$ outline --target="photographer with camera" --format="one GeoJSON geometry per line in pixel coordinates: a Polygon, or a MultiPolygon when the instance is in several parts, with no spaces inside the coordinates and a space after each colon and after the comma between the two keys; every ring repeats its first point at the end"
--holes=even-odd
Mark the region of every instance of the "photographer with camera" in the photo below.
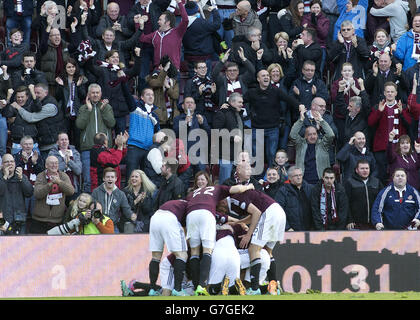
{"type": "Polygon", "coordinates": [[[26,233],[26,214],[25,197],[31,197],[33,193],[33,187],[27,177],[23,174],[23,170],[21,167],[17,167],[14,159],[11,154],[5,154],[2,158],[2,174],[0,178],[0,206],[4,222],[3,224],[0,218],[0,228],[4,226],[7,222],[11,228],[9,231],[13,234],[22,234],[26,233]]]}
{"type": "Polygon", "coordinates": [[[74,235],[78,234],[82,235],[91,234],[110,234],[114,233],[114,224],[110,218],[102,214],[102,208],[101,204],[95,201],[90,194],[82,193],[76,199],[71,201],[67,211],[65,220],[66,222],[47,231],[48,235],[74,235]]]}
{"type": "MultiPolygon", "coordinates": [[[[74,219],[79,219],[79,224],[75,228],[76,234],[110,234],[114,233],[114,224],[110,218],[102,214],[102,207],[100,203],[95,201],[90,194],[82,193],[73,201],[71,201],[68,209],[66,215],[66,221],[71,221],[74,219]]],[[[51,231],[50,229],[49,234],[52,234],[51,231]]]]}

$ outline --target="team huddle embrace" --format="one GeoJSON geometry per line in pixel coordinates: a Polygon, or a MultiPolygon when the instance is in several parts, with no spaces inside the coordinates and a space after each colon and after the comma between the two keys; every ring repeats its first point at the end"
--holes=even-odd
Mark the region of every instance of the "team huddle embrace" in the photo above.
{"type": "MultiPolygon", "coordinates": [[[[271,294],[280,294],[280,288],[276,279],[276,267],[272,251],[277,242],[283,240],[286,223],[286,214],[277,202],[262,192],[254,189],[254,184],[229,186],[225,185],[208,186],[204,185],[190,192],[185,199],[166,201],[155,213],[150,220],[149,246],[152,256],[149,266],[150,285],[133,280],[127,285],[125,281],[121,281],[123,296],[134,295],[171,295],[176,296],[222,294],[257,295],[266,290],[271,294]],[[165,244],[170,254],[161,261],[165,244]],[[159,273],[161,285],[157,285],[159,273]]],[[[238,164],[242,169],[251,171],[251,165],[245,161],[238,164]]]]}

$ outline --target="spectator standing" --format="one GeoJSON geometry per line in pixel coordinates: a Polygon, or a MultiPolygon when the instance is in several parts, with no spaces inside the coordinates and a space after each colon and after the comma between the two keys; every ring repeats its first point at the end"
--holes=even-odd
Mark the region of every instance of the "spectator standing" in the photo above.
{"type": "Polygon", "coordinates": [[[229,152],[223,152],[223,140],[222,136],[218,139],[219,151],[219,177],[218,175],[219,184],[223,184],[225,180],[231,177],[232,171],[233,163],[236,158],[235,153],[235,144],[237,147],[238,152],[242,150],[243,134],[243,122],[241,116],[241,112],[243,105],[243,96],[239,93],[232,93],[229,97],[228,102],[222,105],[222,107],[215,115],[213,126],[214,129],[218,129],[220,130],[227,129],[230,135],[229,140],[229,152]],[[233,131],[238,131],[235,135],[233,131]]]}
{"type": "MultiPolygon", "coordinates": [[[[185,97],[182,105],[184,112],[175,118],[174,117],[174,122],[173,129],[179,139],[185,139],[180,133],[186,133],[188,138],[189,133],[196,129],[201,129],[205,131],[208,137],[211,137],[210,131],[211,129],[207,122],[207,120],[204,115],[196,113],[196,105],[194,99],[191,97],[185,97]]],[[[205,170],[206,166],[208,162],[208,154],[203,154],[200,152],[196,152],[194,155],[197,161],[192,166],[194,171],[193,174],[197,173],[196,172],[205,170]]],[[[193,140],[187,139],[187,153],[198,143],[202,143],[202,141],[193,140]]]]}
{"type": "Polygon", "coordinates": [[[249,101],[249,105],[251,117],[252,133],[252,144],[253,154],[256,155],[256,147],[257,139],[256,135],[257,129],[263,129],[264,135],[265,158],[265,162],[269,164],[273,161],[276,152],[278,148],[279,136],[279,128],[281,115],[281,111],[277,103],[282,100],[286,101],[290,106],[298,106],[299,102],[292,97],[288,96],[284,90],[271,86],[269,74],[267,70],[260,70],[257,75],[257,80],[258,84],[256,88],[250,89],[244,96],[245,100],[249,101]]]}
{"type": "Polygon", "coordinates": [[[320,70],[322,76],[323,73],[327,55],[327,51],[326,47],[328,39],[327,39],[329,31],[330,26],[330,22],[327,16],[322,11],[322,4],[320,0],[313,0],[310,5],[310,14],[303,15],[302,20],[302,26],[305,28],[311,28],[315,29],[316,33],[316,39],[313,40],[320,45],[322,52],[322,56],[320,66],[320,70]]]}
{"type": "MultiPolygon", "coordinates": [[[[22,167],[23,173],[28,179],[33,186],[36,180],[37,175],[42,172],[45,168],[43,160],[38,151],[35,150],[33,140],[31,136],[23,136],[20,142],[21,149],[17,153],[13,155],[15,160],[16,167],[22,167]]],[[[33,195],[30,197],[25,199],[26,210],[27,216],[27,226],[29,226],[29,222],[31,219],[34,208],[35,200],[35,196],[33,195]]]]}
{"type": "Polygon", "coordinates": [[[408,184],[407,183],[407,176],[404,169],[396,169],[393,174],[393,179],[392,183],[380,191],[374,202],[372,210],[372,223],[377,230],[405,230],[409,228],[416,229],[420,226],[420,222],[419,218],[420,212],[420,196],[417,190],[408,184]]]}
{"type": "Polygon", "coordinates": [[[9,31],[10,43],[0,55],[0,65],[4,65],[8,67],[9,74],[13,74],[18,69],[21,63],[24,53],[28,51],[30,47],[28,43],[23,41],[24,35],[22,31],[18,29],[13,29],[9,31]]]}
{"type": "Polygon", "coordinates": [[[368,125],[376,128],[373,144],[373,150],[378,167],[378,177],[384,185],[386,184],[388,162],[386,156],[389,132],[393,130],[396,134],[394,137],[394,144],[398,141],[399,137],[409,132],[409,128],[412,120],[410,110],[404,106],[401,102],[396,100],[397,92],[397,85],[391,82],[387,82],[384,86],[384,91],[385,99],[379,102],[378,106],[373,108],[368,118],[368,125]]]}
{"type": "Polygon", "coordinates": [[[342,27],[335,32],[335,39],[332,43],[328,53],[328,58],[334,65],[334,70],[333,81],[337,80],[340,76],[342,65],[346,62],[350,62],[353,67],[355,78],[365,78],[365,72],[364,67],[369,57],[369,50],[363,37],[358,36],[355,30],[355,27],[351,21],[345,20],[340,25],[342,27]]]}
{"type": "Polygon", "coordinates": [[[375,229],[372,223],[372,210],[373,204],[378,194],[383,188],[382,183],[375,177],[371,175],[370,166],[369,161],[361,159],[357,163],[355,169],[350,177],[344,183],[345,188],[349,203],[349,211],[346,229],[351,230],[355,229],[360,230],[368,230],[375,229]]]}
{"type": "MultiPolygon", "coordinates": [[[[159,5],[159,2],[148,0],[140,0],[132,6],[127,16],[127,24],[133,33],[135,29],[134,16],[138,15],[143,16],[147,16],[147,19],[144,23],[143,35],[147,35],[155,31],[159,28],[158,21],[161,14],[162,10],[159,5]]],[[[146,85],[145,78],[150,73],[154,57],[154,49],[152,43],[142,43],[141,47],[142,51],[142,61],[140,74],[139,76],[138,91],[140,94],[146,85]]]]}
{"type": "Polygon", "coordinates": [[[303,104],[308,110],[314,97],[321,97],[324,101],[328,101],[329,96],[326,84],[324,83],[322,79],[315,75],[316,73],[316,63],[310,60],[308,60],[303,63],[302,69],[302,75],[297,78],[291,85],[289,93],[290,95],[295,97],[299,102],[299,104],[303,104]]]}
{"type": "Polygon", "coordinates": [[[137,217],[135,213],[132,213],[129,203],[124,192],[118,188],[115,184],[117,180],[117,174],[115,168],[106,168],[103,172],[103,183],[95,189],[93,190],[92,195],[93,199],[94,199],[100,203],[103,209],[103,214],[111,218],[113,222],[114,226],[114,233],[119,233],[123,231],[123,228],[118,227],[120,220],[120,216],[124,215],[127,220],[136,221],[137,217]]]}
{"type": "MultiPolygon", "coordinates": [[[[180,70],[182,40],[188,26],[188,17],[184,5],[181,0],[175,0],[178,6],[182,17],[181,22],[175,27],[175,15],[167,10],[161,14],[158,21],[159,29],[148,34],[141,34],[140,41],[144,43],[152,44],[154,48],[154,58],[153,63],[155,68],[159,65],[160,59],[167,54],[178,70],[180,70]]],[[[140,29],[144,30],[144,24],[139,24],[140,29]]]]}
{"type": "MultiPolygon", "coordinates": [[[[413,151],[411,140],[408,135],[401,135],[397,143],[393,143],[395,136],[395,132],[391,131],[389,134],[389,138],[387,148],[387,152],[388,166],[389,172],[394,172],[396,168],[401,168],[405,169],[407,177],[407,183],[413,187],[418,190],[420,187],[419,177],[420,161],[420,144],[414,141],[414,149],[413,151]]],[[[392,177],[390,174],[390,180],[392,177]]]]}
{"type": "Polygon", "coordinates": [[[323,51],[320,45],[316,40],[316,33],[315,29],[306,27],[302,32],[300,39],[294,40],[292,44],[292,49],[294,50],[294,54],[296,61],[295,65],[297,70],[302,70],[303,66],[306,61],[311,61],[315,62],[316,67],[315,72],[318,78],[322,79],[321,64],[322,63],[323,51]]]}
{"type": "Polygon", "coordinates": [[[338,33],[343,27],[342,23],[345,21],[350,21],[354,28],[355,35],[360,38],[364,38],[364,32],[366,28],[366,22],[368,6],[369,3],[368,0],[338,0],[337,3],[339,14],[339,16],[334,26],[333,35],[333,40],[339,39],[338,33]]]}
{"type": "MultiPolygon", "coordinates": [[[[11,153],[15,154],[19,151],[19,147],[21,140],[24,136],[30,136],[37,140],[38,132],[36,123],[31,123],[24,120],[18,111],[18,106],[26,110],[31,113],[40,111],[40,104],[35,103],[35,102],[30,95],[28,88],[24,86],[18,87],[14,93],[14,101],[8,104],[1,110],[1,114],[9,121],[10,138],[12,143],[11,153]]],[[[4,141],[4,150],[2,150],[5,154],[6,150],[7,135],[4,141]]],[[[38,144],[36,146],[38,149],[38,144]]]]}
{"type": "Polygon", "coordinates": [[[4,0],[3,5],[4,14],[6,17],[6,26],[8,45],[10,45],[11,41],[10,37],[10,33],[12,29],[18,28],[23,31],[25,44],[29,45],[30,41],[31,32],[32,18],[34,8],[32,0],[23,0],[19,1],[11,0],[4,0]]]}
{"type": "Polygon", "coordinates": [[[67,131],[71,142],[75,145],[76,149],[80,149],[80,130],[75,123],[80,107],[85,99],[87,92],[87,78],[81,75],[78,63],[73,58],[69,58],[65,63],[65,68],[62,74],[58,76],[55,80],[57,83],[56,98],[59,104],[59,107],[63,109],[65,114],[66,124],[67,131]]]}
{"type": "Polygon", "coordinates": [[[406,27],[408,23],[407,18],[407,14],[409,11],[409,6],[408,2],[400,0],[384,0],[385,7],[381,8],[376,8],[372,7],[369,12],[372,16],[387,17],[389,20],[391,35],[391,37],[394,43],[397,43],[399,39],[406,31],[406,27]]]}
{"type": "MultiPolygon", "coordinates": [[[[127,186],[123,190],[126,196],[132,212],[136,214],[137,218],[136,222],[141,226],[135,229],[135,232],[140,232],[145,233],[149,232],[150,220],[154,212],[153,209],[153,196],[156,190],[156,187],[153,183],[142,170],[137,169],[133,170],[128,180],[127,186]]],[[[125,219],[122,217],[123,221],[125,219]]]]}
{"type": "MultiPolygon", "coordinates": [[[[340,149],[357,131],[361,131],[368,137],[369,130],[367,120],[371,110],[368,96],[365,90],[363,79],[358,79],[357,83],[359,84],[360,90],[356,88],[349,90],[348,85],[344,79],[340,81],[336,99],[335,108],[338,109],[341,114],[346,114],[338,135],[339,142],[337,143],[340,149]],[[358,94],[349,98],[348,94],[350,90],[358,94]],[[347,97],[349,101],[346,103],[347,97]]],[[[340,121],[335,121],[336,123],[340,123],[340,121]]]]}
{"type": "Polygon", "coordinates": [[[162,183],[158,191],[156,198],[155,208],[159,207],[166,202],[170,200],[177,200],[181,199],[185,197],[185,192],[187,189],[177,175],[178,165],[178,161],[174,158],[167,158],[162,167],[161,173],[165,180],[162,183]]]}
{"type": "Polygon", "coordinates": [[[372,106],[377,104],[384,99],[384,87],[385,83],[389,82],[393,82],[396,84],[401,84],[398,89],[397,93],[398,93],[397,97],[400,99],[405,98],[405,90],[402,89],[402,84],[401,64],[397,65],[396,71],[392,65],[392,61],[391,57],[388,53],[384,53],[379,56],[378,60],[373,63],[372,68],[367,74],[365,83],[367,92],[370,98],[370,103],[372,106]]]}
{"type": "Polygon", "coordinates": [[[100,17],[98,25],[97,25],[95,33],[97,38],[101,37],[105,29],[112,28],[115,32],[115,41],[120,42],[118,41],[123,41],[131,37],[132,31],[128,27],[126,16],[120,13],[120,7],[118,3],[114,2],[107,3],[106,13],[100,17]]]}
{"type": "Polygon", "coordinates": [[[83,169],[83,192],[89,193],[91,192],[90,169],[90,151],[94,143],[94,137],[97,133],[101,132],[105,133],[108,139],[108,146],[112,148],[112,129],[115,124],[115,120],[112,108],[106,99],[102,100],[102,88],[97,84],[90,84],[88,88],[88,92],[85,104],[80,107],[76,120],[76,125],[81,131],[81,136],[80,147],[83,169]]]}
{"type": "MultiPolygon", "coordinates": [[[[390,30],[390,26],[389,24],[388,17],[374,16],[369,11],[367,15],[366,28],[366,35],[365,33],[367,43],[370,44],[374,41],[375,36],[374,38],[375,32],[379,29],[384,29],[389,34],[390,30]]],[[[373,4],[372,4],[371,8],[380,9],[384,7],[385,5],[383,0],[374,0],[373,4]]]]}
{"type": "Polygon", "coordinates": [[[190,96],[195,100],[197,113],[204,115],[206,118],[210,127],[212,127],[213,119],[214,118],[218,108],[216,89],[216,84],[207,74],[208,69],[205,61],[199,61],[194,64],[194,73],[193,77],[187,80],[184,87],[184,97],[190,96]]]}
{"type": "Polygon", "coordinates": [[[303,180],[303,170],[296,166],[291,166],[288,171],[289,182],[282,185],[273,198],[284,208],[286,215],[286,224],[285,231],[308,231],[313,229],[313,223],[311,203],[310,204],[312,186],[303,180]]]}
{"type": "Polygon", "coordinates": [[[243,64],[246,70],[240,74],[238,64],[234,62],[228,61],[231,52],[230,48],[221,60],[219,60],[213,69],[211,78],[216,84],[216,93],[219,106],[226,102],[231,93],[236,92],[240,93],[244,96],[248,90],[248,86],[255,81],[255,67],[243,54],[243,49],[239,49],[243,64]],[[223,74],[221,71],[224,69],[223,74]]]}
{"type": "Polygon", "coordinates": [[[180,114],[177,106],[180,93],[179,83],[176,69],[167,56],[161,58],[158,68],[146,77],[146,82],[149,87],[153,89],[155,98],[154,102],[157,106],[156,113],[160,121],[160,128],[171,128],[173,125],[174,118],[180,114]]]}
{"type": "Polygon", "coordinates": [[[117,135],[115,139],[115,148],[108,148],[108,137],[103,133],[99,133],[94,136],[94,144],[90,152],[90,167],[91,189],[93,191],[97,187],[102,184],[103,173],[105,168],[110,167],[115,169],[117,176],[116,186],[121,189],[121,175],[120,164],[127,152],[127,148],[126,144],[128,139],[128,133],[121,134],[117,135]]]}
{"type": "Polygon", "coordinates": [[[22,167],[16,167],[15,158],[10,154],[4,154],[2,157],[2,175],[0,179],[0,205],[3,217],[12,227],[15,234],[26,234],[26,219],[27,213],[25,203],[25,198],[31,197],[33,193],[33,186],[25,174],[24,176],[22,167]]]}
{"type": "Polygon", "coordinates": [[[289,37],[289,45],[291,45],[293,41],[297,39],[303,30],[302,23],[302,18],[304,14],[304,4],[302,0],[291,0],[287,8],[279,11],[277,16],[279,20],[280,29],[277,31],[282,31],[287,33],[289,37]]]}
{"type": "Polygon", "coordinates": [[[18,112],[22,119],[29,123],[36,123],[38,133],[37,135],[37,139],[42,158],[46,160],[49,150],[54,146],[58,134],[65,126],[63,110],[57,106],[58,104],[54,97],[50,94],[48,85],[41,83],[37,83],[34,87],[30,87],[32,98],[35,99],[35,103],[42,106],[36,108],[30,112],[22,107],[17,103],[12,105],[18,112]]]}
{"type": "Polygon", "coordinates": [[[365,135],[362,131],[357,131],[341,149],[337,154],[336,158],[340,162],[343,174],[343,181],[347,181],[352,175],[354,171],[359,160],[363,160],[367,161],[369,165],[369,169],[371,176],[377,176],[376,160],[375,159],[373,153],[369,150],[365,135]]]}
{"type": "Polygon", "coordinates": [[[207,10],[211,12],[208,19],[197,15],[199,12],[199,8],[195,1],[187,1],[185,6],[188,16],[188,26],[182,40],[184,51],[184,59],[188,64],[190,75],[194,74],[193,73],[194,64],[198,61],[205,61],[209,72],[211,72],[213,55],[215,51],[214,49],[213,42],[214,33],[221,27],[221,20],[217,7],[209,6],[207,10]]]}
{"type": "Polygon", "coordinates": [[[48,84],[44,72],[37,69],[36,66],[37,61],[35,53],[31,52],[25,52],[22,57],[20,68],[14,72],[11,76],[11,80],[14,88],[17,88],[21,86],[26,86],[27,88],[30,84],[34,85],[41,82],[48,84]]]}
{"type": "Polygon", "coordinates": [[[230,15],[229,18],[231,22],[234,33],[234,37],[242,35],[246,35],[247,31],[250,27],[256,27],[262,31],[262,25],[257,14],[251,7],[251,3],[246,0],[242,0],[237,3],[235,12],[230,15]]]}
{"type": "Polygon", "coordinates": [[[59,171],[64,172],[68,175],[73,186],[75,191],[73,196],[68,198],[68,200],[76,198],[80,193],[80,178],[82,171],[82,164],[80,154],[74,145],[70,145],[69,140],[68,134],[65,132],[60,132],[57,137],[57,143],[49,152],[49,156],[55,156],[59,161],[59,171]]]}
{"type": "Polygon", "coordinates": [[[55,95],[56,83],[55,78],[60,75],[65,68],[64,62],[69,58],[71,53],[75,51],[76,48],[61,38],[61,34],[59,28],[53,28],[52,26],[54,19],[52,16],[48,16],[47,19],[48,24],[45,29],[41,30],[40,39],[40,51],[41,55],[40,68],[45,74],[52,95],[55,95]]]}
{"type": "Polygon", "coordinates": [[[126,174],[128,177],[133,169],[144,168],[144,163],[150,147],[153,143],[153,135],[160,130],[159,119],[156,113],[157,106],[154,103],[154,91],[150,88],[143,89],[139,100],[135,100],[130,94],[126,85],[123,83],[123,90],[126,100],[129,104],[130,115],[129,126],[129,138],[127,142],[127,167],[126,174]]]}
{"type": "Polygon", "coordinates": [[[305,137],[303,138],[299,133],[303,125],[304,117],[304,110],[302,110],[300,119],[296,121],[291,130],[290,137],[296,146],[296,165],[303,170],[303,179],[307,182],[313,185],[318,183],[323,174],[323,171],[330,166],[329,149],[330,149],[334,138],[334,134],[331,128],[328,124],[322,117],[319,112],[314,112],[314,117],[317,122],[323,129],[325,133],[322,138],[319,137],[316,128],[312,126],[307,127],[305,131],[305,137]]]}
{"type": "Polygon", "coordinates": [[[396,49],[394,54],[397,59],[403,64],[402,70],[405,71],[410,68],[417,64],[419,56],[420,58],[419,40],[417,40],[420,32],[420,12],[413,16],[412,25],[412,29],[409,30],[402,35],[400,37],[396,45],[396,49]]]}
{"type": "Polygon", "coordinates": [[[50,229],[61,224],[64,220],[66,207],[65,202],[66,198],[74,194],[74,190],[69,177],[66,173],[59,171],[59,162],[57,158],[53,156],[48,156],[45,162],[45,166],[46,170],[37,175],[36,181],[34,186],[35,204],[30,227],[29,233],[40,234],[45,234],[50,229]]]}
{"type": "Polygon", "coordinates": [[[330,168],[326,168],[323,173],[322,178],[313,188],[311,192],[311,204],[315,230],[345,230],[347,223],[349,207],[348,199],[344,188],[340,183],[336,182],[335,172],[330,168]]]}

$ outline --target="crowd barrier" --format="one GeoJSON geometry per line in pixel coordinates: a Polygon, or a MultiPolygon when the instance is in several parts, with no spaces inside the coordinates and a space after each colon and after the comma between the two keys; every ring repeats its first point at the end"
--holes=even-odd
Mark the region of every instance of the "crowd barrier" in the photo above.
{"type": "MultiPolygon", "coordinates": [[[[150,256],[148,249],[148,235],[140,234],[120,235],[51,236],[8,236],[0,237],[0,297],[53,297],[120,296],[120,279],[128,281],[134,278],[148,283],[148,267],[150,256]]],[[[275,247],[274,253],[277,263],[277,275],[285,291],[298,293],[302,293],[309,289],[325,292],[380,292],[420,291],[420,233],[413,231],[345,231],[341,232],[287,232],[284,241],[275,247]]]]}

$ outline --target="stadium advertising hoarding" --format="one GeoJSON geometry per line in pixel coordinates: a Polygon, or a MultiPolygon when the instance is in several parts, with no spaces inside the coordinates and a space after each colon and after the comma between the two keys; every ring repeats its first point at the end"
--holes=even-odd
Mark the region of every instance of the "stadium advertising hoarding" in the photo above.
{"type": "MultiPolygon", "coordinates": [[[[113,235],[57,236],[12,236],[0,238],[0,297],[38,297],[121,296],[120,280],[136,279],[143,282],[148,282],[148,267],[150,256],[148,249],[148,235],[137,234],[133,235],[113,235]]],[[[277,275],[285,291],[299,293],[310,289],[325,292],[363,292],[420,291],[420,260],[419,253],[420,233],[409,231],[347,231],[345,232],[287,232],[283,243],[275,247],[274,252],[277,262],[277,275]]]]}

